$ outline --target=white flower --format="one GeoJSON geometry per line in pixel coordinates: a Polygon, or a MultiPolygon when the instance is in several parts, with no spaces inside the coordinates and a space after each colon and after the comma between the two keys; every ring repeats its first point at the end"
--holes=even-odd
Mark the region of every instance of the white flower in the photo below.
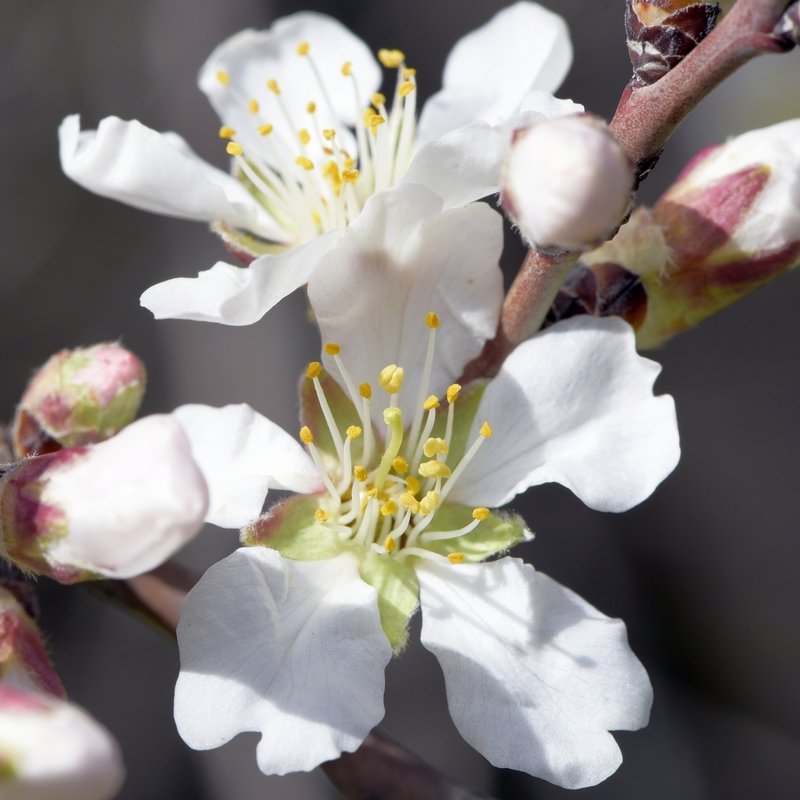
{"type": "Polygon", "coordinates": [[[51,696],[19,688],[0,681],[0,796],[6,800],[109,800],[117,794],[123,781],[124,770],[117,745],[107,730],[76,706],[51,696]]]}
{"type": "Polygon", "coordinates": [[[443,88],[429,100],[416,120],[417,75],[399,50],[379,50],[380,63],[397,74],[388,97],[378,92],[382,71],[365,44],[334,19],[308,11],[277,20],[268,31],[242,31],[218,46],[200,71],[199,83],[223,122],[220,132],[233,159],[230,176],[199,160],[176,133],[160,134],[140,124],[109,117],[94,131],[81,131],[77,116],[65,118],[60,130],[62,167],[72,179],[91,190],[147,210],[212,222],[234,253],[258,258],[246,271],[221,261],[195,278],[170,280],[146,291],[141,302],[159,318],[174,317],[249,325],[283,297],[306,282],[324,253],[336,244],[338,232],[358,215],[369,197],[403,180],[422,183],[434,189],[449,207],[464,204],[497,191],[499,168],[514,127],[581,110],[580,106],[551,97],[571,63],[571,48],[564,20],[533,2],[517,2],[456,44],[445,66],[443,88]]]}
{"type": "Polygon", "coordinates": [[[408,619],[422,605],[422,643],[436,655],[444,671],[451,714],[462,735],[494,764],[524,770],[564,786],[589,786],[610,775],[622,759],[610,730],[639,728],[647,722],[652,692],[646,673],[627,645],[624,626],[516,558],[481,563],[531,536],[521,518],[489,511],[530,486],[558,480],[594,508],[621,511],[641,502],[674,467],[679,451],[672,399],[651,393],[659,367],[635,354],[632,330],[620,320],[575,319],[554,326],[516,349],[494,380],[462,388],[452,382],[495,330],[503,292],[497,262],[503,244],[499,216],[483,204],[442,211],[442,200],[421,186],[405,186],[375,197],[343,235],[331,268],[313,274],[308,293],[323,335],[325,365],[310,363],[302,392],[303,446],[247,406],[185,406],[176,411],[211,488],[210,518],[228,526],[244,525],[244,547],[209,569],[184,602],[178,634],[182,665],[174,703],[178,730],[191,747],[216,748],[242,731],[259,731],[258,764],[267,774],[309,769],[356,747],[383,716],[383,668],[406,641],[408,619]],[[300,492],[254,521],[270,488],[300,492]]]}
{"type": "Polygon", "coordinates": [[[154,415],[138,420],[107,441],[87,447],[68,449],[27,459],[0,474],[0,554],[25,570],[48,575],[65,584],[102,576],[121,579],[149,571],[173,554],[200,530],[208,507],[208,491],[183,432],[170,415],[154,415]]]}

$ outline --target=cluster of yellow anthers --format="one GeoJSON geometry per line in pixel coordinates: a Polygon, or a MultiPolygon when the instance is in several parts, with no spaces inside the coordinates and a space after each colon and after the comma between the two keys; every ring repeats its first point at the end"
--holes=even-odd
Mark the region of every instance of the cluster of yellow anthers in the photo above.
{"type": "Polygon", "coordinates": [[[338,117],[308,42],[300,42],[295,51],[307,61],[320,96],[305,103],[308,125],[302,125],[292,116],[276,79],[271,78],[265,82],[265,99],[242,96],[229,73],[223,70],[216,71],[217,80],[253,115],[255,131],[266,140],[261,148],[237,138],[237,131],[225,124],[219,129],[220,138],[228,140],[226,150],[235,160],[245,182],[298,244],[353,221],[370,194],[389,188],[405,175],[413,152],[416,117],[415,69],[405,67],[405,55],[399,50],[381,49],[377,56],[384,67],[399,71],[394,96],[390,109],[385,94],[374,93],[369,108],[362,110],[358,81],[351,62],[345,61],[340,71],[352,84],[356,135],[352,152],[336,133],[349,128],[338,117]],[[268,102],[271,112],[279,116],[299,150],[279,136],[271,136],[275,128],[261,112],[268,102]],[[323,104],[325,119],[330,121],[331,127],[320,128],[317,111],[319,103],[323,104]]]}
{"type": "MultiPolygon", "coordinates": [[[[429,330],[428,348],[416,411],[407,436],[401,411],[395,404],[404,379],[403,368],[393,364],[387,366],[379,373],[378,384],[389,396],[389,404],[382,413],[387,430],[384,452],[378,455],[371,422],[372,386],[368,383],[355,386],[341,358],[339,344],[327,343],[324,349],[334,360],[344,385],[359,414],[361,426],[349,426],[342,437],[319,379],[322,368],[320,362],[310,362],[305,375],[312,382],[338,457],[335,464],[325,463],[315,445],[312,431],[305,425],[300,431],[300,439],[308,448],[327,490],[320,500],[316,515],[318,521],[334,530],[344,539],[382,554],[392,554],[399,558],[412,556],[440,560],[445,557],[426,549],[425,544],[459,537],[469,533],[490,516],[488,508],[474,508],[470,524],[456,530],[428,530],[436,513],[484,441],[492,435],[491,425],[484,421],[477,437],[455,467],[446,464],[453,433],[455,405],[462,387],[454,383],[446,390],[447,412],[444,437],[430,437],[441,402],[434,394],[426,398],[435,349],[435,335],[440,323],[437,315],[431,311],[424,320],[429,330]],[[360,464],[353,465],[352,443],[361,438],[360,464]]],[[[453,552],[446,558],[453,564],[464,560],[463,553],[453,552]]]]}

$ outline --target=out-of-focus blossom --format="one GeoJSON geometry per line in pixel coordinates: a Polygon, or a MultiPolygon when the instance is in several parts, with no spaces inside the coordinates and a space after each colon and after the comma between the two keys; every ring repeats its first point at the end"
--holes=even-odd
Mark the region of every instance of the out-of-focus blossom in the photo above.
{"type": "Polygon", "coordinates": [[[12,432],[16,454],[21,457],[44,453],[64,447],[75,447],[104,440],[112,436],[135,419],[145,390],[146,376],[143,364],[133,353],[116,343],[103,343],[86,348],[63,350],[51,357],[33,376],[19,404],[12,432]]]}
{"type": "Polygon", "coordinates": [[[150,570],[170,556],[199,531],[208,506],[207,486],[192,456],[190,446],[179,425],[169,415],[155,415],[138,420],[104,443],[34,457],[7,467],[0,478],[0,554],[24,570],[47,575],[65,584],[98,577],[125,578],[150,570]]]}
{"type": "Polygon", "coordinates": [[[503,206],[528,242],[534,246],[584,250],[605,240],[616,230],[630,205],[634,171],[624,152],[603,121],[587,115],[573,115],[536,124],[517,131],[504,169],[501,184],[501,198],[503,206]]]}
{"type": "Polygon", "coordinates": [[[495,330],[502,297],[498,258],[503,244],[499,216],[483,204],[441,212],[441,199],[419,186],[394,191],[413,195],[394,202],[392,192],[376,197],[344,235],[332,268],[319,271],[309,284],[309,296],[325,342],[323,361],[309,364],[302,394],[301,444],[247,406],[185,406],[176,411],[210,485],[210,520],[230,527],[242,525],[243,548],[210,569],[184,601],[178,633],[182,667],[176,690],[176,719],[180,733],[193,748],[217,747],[244,730],[262,732],[256,758],[267,774],[304,770],[356,748],[383,716],[383,668],[406,641],[409,618],[422,605],[422,643],[436,655],[444,671],[451,714],[462,735],[495,765],[520,769],[567,787],[595,784],[617,769],[622,755],[609,730],[640,728],[648,719],[652,691],[646,673],[628,646],[624,626],[517,558],[488,561],[531,535],[518,516],[491,511],[530,486],[558,480],[594,508],[621,511],[643,500],[674,467],[679,451],[672,399],[652,395],[658,366],[635,355],[632,330],[620,320],[572,320],[519,346],[493,381],[464,387],[452,382],[495,330]],[[255,520],[269,488],[298,492],[255,520]]]}
{"type": "Polygon", "coordinates": [[[62,167],[69,176],[90,190],[148,210],[212,222],[233,252],[247,260],[260,255],[246,271],[221,261],[194,279],[175,279],[150,288],[141,302],[157,316],[246,324],[257,320],[280,299],[306,282],[324,254],[336,244],[340,230],[358,216],[369,197],[402,181],[423,183],[438,192],[446,206],[462,205],[497,191],[500,166],[514,128],[583,109],[551,96],[570,67],[571,47],[565,23],[559,16],[532,2],[517,2],[456,43],[444,70],[443,88],[428,100],[417,120],[417,75],[400,50],[381,49],[377,62],[365,44],[334,19],[308,11],[277,20],[267,31],[243,31],[219,45],[200,71],[199,83],[223,122],[220,133],[232,158],[232,176],[201,162],[176,134],[160,134],[137,123],[107,117],[95,131],[81,131],[77,116],[67,117],[60,129],[62,167]],[[392,72],[392,91],[380,94],[381,65],[392,72]]]}

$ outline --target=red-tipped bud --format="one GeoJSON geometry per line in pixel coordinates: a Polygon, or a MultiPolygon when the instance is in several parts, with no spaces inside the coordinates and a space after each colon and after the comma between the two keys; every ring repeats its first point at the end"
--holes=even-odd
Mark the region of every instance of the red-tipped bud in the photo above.
{"type": "Polygon", "coordinates": [[[30,382],[19,405],[12,433],[15,450],[20,457],[54,451],[63,447],[75,447],[108,439],[132,421],[138,411],[145,388],[145,370],[141,362],[134,354],[115,343],[103,343],[86,348],[63,350],[53,356],[39,369],[30,382]]]}

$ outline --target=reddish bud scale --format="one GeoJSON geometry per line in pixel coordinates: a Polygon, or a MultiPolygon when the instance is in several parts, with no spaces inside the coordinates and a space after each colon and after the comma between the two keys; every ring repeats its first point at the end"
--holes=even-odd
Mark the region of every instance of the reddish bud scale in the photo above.
{"type": "Polygon", "coordinates": [[[677,64],[703,40],[716,24],[720,9],[718,3],[698,3],[691,0],[626,0],[625,23],[628,49],[634,70],[634,83],[649,85],[657,81],[677,64]]]}

